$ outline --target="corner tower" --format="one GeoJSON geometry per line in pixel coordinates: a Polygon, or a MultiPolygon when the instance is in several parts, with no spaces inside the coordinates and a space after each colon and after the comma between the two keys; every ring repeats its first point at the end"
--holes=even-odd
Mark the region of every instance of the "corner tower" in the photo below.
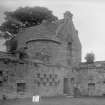
{"type": "Polygon", "coordinates": [[[27,68],[28,73],[26,81],[27,85],[28,92],[32,95],[35,94],[39,94],[43,96],[59,95],[66,94],[72,95],[73,91],[72,83],[71,82],[71,78],[73,78],[72,68],[73,66],[78,64],[81,60],[81,45],[78,37],[78,33],[74,27],[72,20],[72,15],[71,13],[67,11],[64,15],[64,19],[56,21],[51,23],[52,22],[45,21],[41,24],[33,27],[27,28],[18,34],[16,37],[18,44],[18,50],[23,49],[25,48],[25,52],[28,54],[27,59],[29,62],[29,64],[27,68]]]}
{"type": "Polygon", "coordinates": [[[64,14],[64,19],[60,20],[60,24],[59,24],[57,29],[56,32],[56,37],[60,39],[61,41],[62,39],[62,42],[66,44],[67,50],[67,59],[68,65],[76,66],[77,64],[81,62],[81,43],[78,36],[78,32],[75,28],[72,20],[73,15],[68,11],[67,10],[64,14]]]}

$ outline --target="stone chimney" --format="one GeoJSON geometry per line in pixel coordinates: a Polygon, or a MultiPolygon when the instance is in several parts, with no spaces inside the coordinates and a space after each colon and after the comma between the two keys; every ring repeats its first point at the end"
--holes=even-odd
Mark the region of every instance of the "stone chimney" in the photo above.
{"type": "Polygon", "coordinates": [[[73,17],[72,13],[68,11],[67,10],[64,14],[64,22],[72,21],[72,17],[73,17]]]}

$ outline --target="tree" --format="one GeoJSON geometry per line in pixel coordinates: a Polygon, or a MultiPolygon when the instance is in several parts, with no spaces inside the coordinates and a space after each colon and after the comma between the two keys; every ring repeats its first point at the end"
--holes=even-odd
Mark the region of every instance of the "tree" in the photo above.
{"type": "Polygon", "coordinates": [[[89,63],[93,63],[95,59],[95,55],[92,53],[87,53],[85,58],[88,64],[89,63]]]}
{"type": "Polygon", "coordinates": [[[24,28],[34,26],[40,24],[42,24],[40,23],[44,20],[46,20],[51,22],[57,20],[57,17],[53,15],[52,11],[44,7],[21,7],[12,12],[5,12],[5,17],[6,15],[5,20],[5,21],[0,27],[0,29],[3,31],[7,31],[11,33],[11,34],[15,34],[18,33],[20,28],[24,28]]]}

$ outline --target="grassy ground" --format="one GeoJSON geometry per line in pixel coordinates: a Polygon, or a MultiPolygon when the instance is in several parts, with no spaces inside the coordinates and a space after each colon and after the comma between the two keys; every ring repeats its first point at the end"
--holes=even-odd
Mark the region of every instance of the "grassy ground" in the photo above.
{"type": "Polygon", "coordinates": [[[53,97],[51,98],[42,98],[39,103],[34,103],[33,104],[32,99],[18,99],[12,100],[0,101],[0,105],[105,105],[105,98],[85,98],[87,97],[83,98],[77,98],[63,97],[53,97]]]}

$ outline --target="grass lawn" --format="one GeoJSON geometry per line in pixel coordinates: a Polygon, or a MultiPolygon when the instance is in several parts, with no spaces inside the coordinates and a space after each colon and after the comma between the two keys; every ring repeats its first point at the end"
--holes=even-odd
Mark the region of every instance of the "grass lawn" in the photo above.
{"type": "Polygon", "coordinates": [[[33,104],[32,99],[16,99],[12,100],[0,101],[0,105],[105,105],[105,98],[77,98],[63,97],[54,97],[50,98],[42,98],[39,103],[34,103],[33,104]]]}

